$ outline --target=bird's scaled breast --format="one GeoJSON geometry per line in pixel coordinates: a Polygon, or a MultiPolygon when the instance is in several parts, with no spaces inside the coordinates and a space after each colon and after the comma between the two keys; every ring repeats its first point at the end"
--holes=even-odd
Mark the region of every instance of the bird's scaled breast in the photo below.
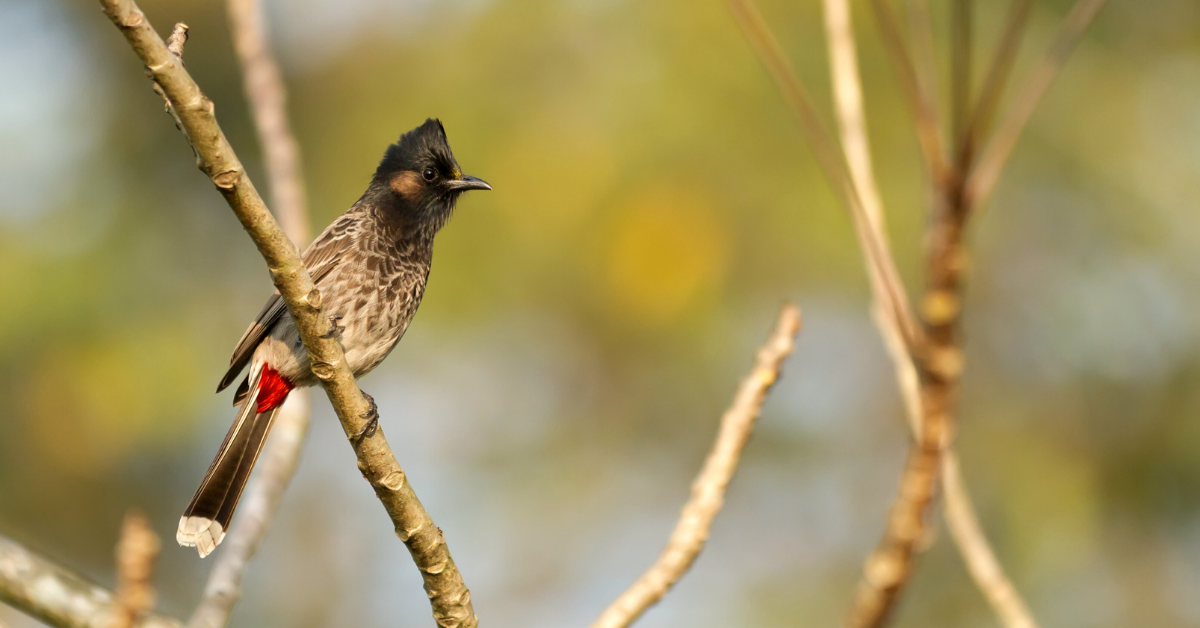
{"type": "Polygon", "coordinates": [[[424,291],[427,269],[415,268],[407,264],[379,264],[379,272],[362,274],[358,277],[367,281],[349,290],[351,297],[342,301],[345,309],[339,322],[342,326],[340,340],[346,352],[347,363],[356,376],[360,376],[376,367],[390,352],[403,335],[419,304],[424,291]]]}

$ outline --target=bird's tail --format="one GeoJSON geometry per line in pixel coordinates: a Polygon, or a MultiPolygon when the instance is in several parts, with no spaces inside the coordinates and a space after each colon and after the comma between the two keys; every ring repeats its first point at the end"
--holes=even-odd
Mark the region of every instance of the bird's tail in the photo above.
{"type": "Polygon", "coordinates": [[[272,425],[274,418],[293,386],[267,363],[252,364],[249,380],[249,391],[239,407],[237,415],[219,450],[194,496],[181,517],[176,538],[180,545],[196,547],[201,559],[211,553],[224,537],[241,494],[272,425]]]}

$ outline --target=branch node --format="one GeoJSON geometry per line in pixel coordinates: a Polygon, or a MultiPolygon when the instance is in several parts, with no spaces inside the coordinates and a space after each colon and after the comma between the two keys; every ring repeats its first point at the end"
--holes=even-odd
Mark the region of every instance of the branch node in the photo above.
{"type": "Polygon", "coordinates": [[[960,376],[964,367],[964,358],[962,350],[956,346],[945,346],[930,350],[926,366],[930,372],[942,381],[956,381],[960,376]]]}
{"type": "Polygon", "coordinates": [[[109,624],[109,628],[132,628],[154,607],[156,595],[152,582],[154,567],[162,545],[144,515],[135,510],[127,513],[122,527],[120,539],[115,550],[118,586],[114,601],[113,614],[109,624]]]}
{"type": "Polygon", "coordinates": [[[235,169],[223,170],[210,178],[216,187],[226,192],[231,191],[235,188],[242,171],[235,169]]]}
{"type": "Polygon", "coordinates": [[[315,287],[305,296],[305,301],[308,306],[314,310],[320,310],[323,304],[323,298],[321,292],[315,287]]]}
{"type": "Polygon", "coordinates": [[[922,315],[928,324],[935,326],[941,326],[956,320],[961,308],[961,300],[958,295],[951,291],[944,290],[929,291],[922,299],[921,307],[922,315]]]}
{"type": "Polygon", "coordinates": [[[312,363],[311,368],[312,372],[322,381],[330,381],[337,377],[337,367],[336,363],[316,361],[312,363]]]}
{"type": "Polygon", "coordinates": [[[873,556],[866,566],[864,576],[872,585],[878,588],[893,588],[904,578],[904,570],[899,560],[891,553],[873,556]]]}
{"type": "Polygon", "coordinates": [[[394,471],[386,476],[378,482],[379,485],[391,491],[397,491],[402,487],[405,481],[405,473],[398,471],[394,471]]]}
{"type": "Polygon", "coordinates": [[[189,27],[186,23],[178,22],[174,27],[173,31],[167,41],[168,50],[176,57],[182,61],[183,48],[189,37],[189,27]]]}

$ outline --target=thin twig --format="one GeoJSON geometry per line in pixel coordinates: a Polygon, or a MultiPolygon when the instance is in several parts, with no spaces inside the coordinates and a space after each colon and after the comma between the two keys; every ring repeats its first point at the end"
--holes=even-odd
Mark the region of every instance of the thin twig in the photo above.
{"type": "MultiPolygon", "coordinates": [[[[58,628],[109,628],[114,612],[114,593],[89,581],[75,573],[39,555],[8,538],[0,536],[0,601],[49,625],[58,628]]],[[[172,618],[152,613],[142,617],[137,628],[183,628],[183,624],[172,618]]]]}
{"type": "Polygon", "coordinates": [[[914,119],[918,140],[934,181],[939,182],[944,178],[946,169],[941,128],[938,122],[932,72],[924,86],[919,77],[912,57],[902,38],[896,18],[887,0],[870,0],[883,42],[897,74],[904,100],[914,119]]]}
{"type": "MultiPolygon", "coordinates": [[[[879,234],[886,234],[882,198],[876,185],[868,143],[861,82],[857,70],[858,64],[849,6],[845,0],[824,0],[823,4],[834,100],[841,142],[852,180],[873,230],[879,234]]],[[[888,257],[892,257],[885,238],[879,238],[888,257]]]]}
{"type": "Polygon", "coordinates": [[[1039,628],[1028,607],[1002,568],[984,534],[964,484],[956,453],[950,450],[945,453],[943,460],[943,487],[945,494],[945,516],[948,527],[975,582],[1001,620],[1002,625],[1006,628],[1039,628]]]}
{"type": "MultiPolygon", "coordinates": [[[[907,0],[909,29],[912,42],[912,63],[916,84],[917,93],[920,99],[919,106],[924,108],[924,112],[913,111],[925,116],[924,120],[915,117],[913,122],[917,125],[918,140],[923,133],[936,139],[939,152],[946,150],[942,145],[942,113],[938,105],[939,93],[939,83],[937,74],[936,51],[933,23],[933,17],[928,0],[907,0]],[[924,129],[919,125],[932,126],[932,130],[924,129]]],[[[939,183],[944,173],[937,171],[930,172],[934,184],[939,183]]],[[[894,57],[893,64],[901,80],[905,80],[897,62],[903,57],[894,57]]],[[[888,49],[889,56],[904,52],[902,46],[895,49],[888,49]]],[[[926,161],[930,163],[929,154],[925,153],[926,161]]],[[[880,20],[890,19],[885,14],[880,20]]],[[[880,26],[887,27],[881,20],[880,26]]],[[[948,162],[949,158],[945,157],[943,161],[948,162]]],[[[925,142],[934,142],[931,138],[925,142]]]]}
{"type": "Polygon", "coordinates": [[[1012,0],[1002,33],[974,108],[966,133],[958,150],[966,156],[965,163],[970,163],[974,158],[977,143],[990,129],[993,117],[1001,99],[1003,91],[1017,54],[1033,4],[1033,0],[1012,0]]]}
{"type": "Polygon", "coordinates": [[[1016,97],[1014,103],[1007,116],[1002,120],[966,182],[965,195],[968,204],[973,207],[981,207],[986,204],[997,182],[1002,171],[1033,113],[1085,31],[1104,5],[1107,0],[1077,0],[1061,25],[1052,43],[1016,97]]]}
{"type": "Polygon", "coordinates": [[[444,628],[470,628],[478,624],[465,584],[440,531],[419,501],[386,440],[382,429],[366,431],[372,412],[349,369],[341,347],[322,308],[321,293],[316,290],[296,248],[271,215],[217,123],[212,104],[154,30],[132,0],[101,0],[101,5],[166,94],[183,124],[183,129],[198,158],[198,165],[218,188],[255,243],[271,272],[272,278],[295,321],[310,358],[314,375],[321,381],[357,457],[360,471],[372,486],[421,573],[436,622],[444,628]],[[358,433],[366,434],[360,438],[349,438],[358,433]]]}
{"type": "Polygon", "coordinates": [[[168,38],[167,43],[168,50],[173,53],[176,57],[182,58],[184,47],[189,37],[189,28],[187,24],[180,22],[175,25],[171,34],[168,38]]]}
{"type": "MultiPolygon", "coordinates": [[[[255,0],[229,0],[227,7],[236,50],[243,73],[243,84],[253,115],[266,166],[266,173],[276,215],[288,236],[299,248],[308,243],[310,234],[304,182],[300,167],[298,145],[291,131],[286,110],[286,88],[268,44],[260,3],[255,0]]],[[[219,628],[227,623],[234,605],[240,597],[242,580],[251,559],[269,529],[283,495],[293,476],[306,440],[310,419],[308,390],[292,391],[276,419],[271,441],[261,460],[258,471],[249,486],[239,515],[210,573],[203,597],[189,621],[190,628],[219,628]]]]}
{"type": "MultiPolygon", "coordinates": [[[[180,22],[175,24],[172,32],[168,37],[168,51],[182,64],[184,63],[182,57],[185,45],[189,37],[189,27],[186,23],[180,22]]],[[[170,100],[157,83],[152,82],[152,89],[163,99],[165,111],[171,116],[175,123],[176,128],[182,131],[183,125],[172,105],[170,100]]],[[[147,69],[147,77],[152,77],[147,69]]]]}
{"type": "Polygon", "coordinates": [[[702,469],[692,485],[690,498],[684,507],[665,549],[654,564],[604,610],[590,628],[625,628],[661,599],[692,565],[707,540],[712,522],[723,506],[726,489],[736,470],[742,450],[749,438],[767,393],[780,376],[781,365],[794,349],[794,339],[801,326],[800,310],[788,304],[782,310],[767,343],[758,350],[753,368],[740,385],[733,401],[722,417],[717,438],[702,469]]]}
{"type": "Polygon", "coordinates": [[[154,608],[156,598],[153,582],[154,567],[162,544],[143,514],[135,510],[126,514],[115,553],[117,572],[117,587],[113,615],[108,628],[132,628],[154,608]]]}
{"type": "Polygon", "coordinates": [[[807,140],[830,183],[849,211],[857,236],[863,244],[869,281],[874,289],[885,295],[886,315],[893,317],[906,345],[912,348],[919,343],[919,330],[911,318],[904,315],[909,309],[907,294],[900,287],[899,274],[884,242],[873,235],[869,225],[871,221],[863,200],[859,196],[848,166],[830,136],[821,125],[805,89],[752,0],[729,0],[734,15],[754,50],[776,84],[784,99],[799,119],[807,140]]]}
{"type": "Polygon", "coordinates": [[[972,0],[954,0],[952,5],[951,36],[951,114],[952,144],[958,154],[954,157],[959,164],[964,163],[961,149],[969,120],[969,112],[971,87],[972,39],[972,0]]]}
{"type": "Polygon", "coordinates": [[[268,187],[275,213],[286,233],[300,247],[306,246],[310,238],[306,195],[302,172],[299,147],[289,122],[286,88],[277,63],[271,52],[261,3],[257,0],[227,0],[227,10],[236,52],[242,69],[244,90],[250,105],[266,168],[268,187]]]}

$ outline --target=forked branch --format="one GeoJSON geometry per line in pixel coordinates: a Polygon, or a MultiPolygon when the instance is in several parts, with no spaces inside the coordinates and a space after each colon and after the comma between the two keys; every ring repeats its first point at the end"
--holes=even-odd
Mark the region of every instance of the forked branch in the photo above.
{"type": "MultiPolygon", "coordinates": [[[[973,173],[974,185],[966,179],[974,160],[974,146],[985,129],[1009,66],[1027,13],[1025,0],[1017,0],[975,110],[969,109],[971,29],[970,0],[955,0],[953,7],[954,60],[952,78],[954,155],[942,154],[941,127],[933,101],[932,45],[927,2],[920,0],[910,2],[919,65],[905,44],[888,1],[871,0],[884,43],[896,67],[905,101],[913,114],[918,136],[935,187],[935,210],[927,239],[931,245],[927,266],[929,285],[921,302],[923,325],[918,325],[906,302],[895,297],[906,293],[896,273],[875,271],[894,267],[884,226],[882,204],[870,165],[855,49],[847,0],[825,0],[835,103],[847,173],[830,166],[831,141],[809,120],[816,120],[809,98],[760,15],[749,0],[730,0],[741,26],[790,105],[797,113],[826,173],[853,216],[871,281],[875,317],[893,361],[915,437],[883,540],[867,562],[866,573],[849,620],[849,626],[879,626],[886,621],[912,571],[917,546],[925,534],[925,512],[933,500],[939,472],[945,475],[947,519],[956,542],[978,584],[1009,628],[1036,625],[1000,567],[980,530],[950,444],[963,359],[957,329],[961,315],[961,293],[966,254],[963,239],[966,219],[996,164],[1003,164],[1004,132],[973,173]]],[[[1096,0],[1080,0],[1039,72],[1035,75],[1024,101],[1035,102],[1048,83],[1049,68],[1057,69],[1095,11],[1096,0]]],[[[1018,133],[1029,113],[1019,105],[1007,120],[1012,133],[1018,133]]]]}
{"type": "MultiPolygon", "coordinates": [[[[59,628],[109,628],[118,610],[113,592],[88,581],[71,571],[42,557],[11,539],[0,536],[0,601],[49,625],[59,628]]],[[[161,615],[151,613],[142,617],[136,624],[137,628],[183,628],[183,624],[177,620],[161,615]]]]}

